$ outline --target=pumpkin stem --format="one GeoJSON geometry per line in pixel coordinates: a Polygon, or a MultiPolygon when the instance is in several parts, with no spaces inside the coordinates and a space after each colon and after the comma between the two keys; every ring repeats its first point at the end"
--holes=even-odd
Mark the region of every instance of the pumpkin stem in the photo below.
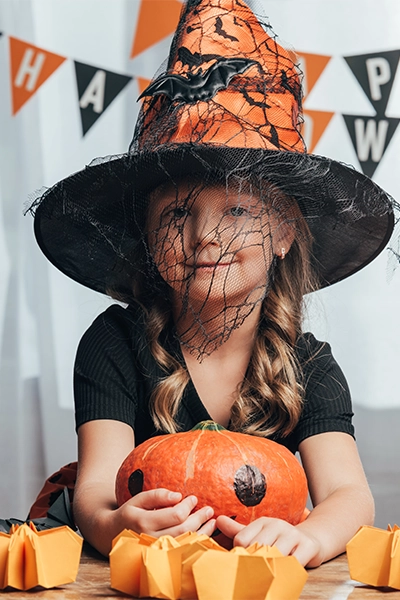
{"type": "Polygon", "coordinates": [[[192,431],[199,430],[208,430],[219,431],[226,430],[224,427],[215,422],[211,420],[207,420],[200,422],[195,426],[192,429],[192,431]]]}

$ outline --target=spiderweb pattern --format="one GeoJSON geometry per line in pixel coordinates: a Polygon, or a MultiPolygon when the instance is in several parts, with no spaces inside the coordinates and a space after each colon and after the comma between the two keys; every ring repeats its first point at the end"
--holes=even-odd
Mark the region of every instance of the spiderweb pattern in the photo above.
{"type": "Polygon", "coordinates": [[[284,214],[285,206],[275,201],[283,194],[270,186],[266,189],[260,189],[251,181],[233,177],[224,183],[208,180],[206,187],[203,181],[186,180],[176,186],[165,185],[151,195],[149,215],[147,226],[147,243],[157,271],[168,286],[174,299],[176,324],[181,342],[199,358],[210,353],[227,339],[235,328],[239,327],[254,309],[261,304],[272,281],[276,260],[273,249],[273,238],[279,234],[280,218],[289,223],[288,215],[284,214]]]}

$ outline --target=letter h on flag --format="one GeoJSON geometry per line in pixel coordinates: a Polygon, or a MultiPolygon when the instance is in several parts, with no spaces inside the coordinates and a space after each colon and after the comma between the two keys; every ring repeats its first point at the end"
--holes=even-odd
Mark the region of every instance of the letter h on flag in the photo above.
{"type": "Polygon", "coordinates": [[[35,93],[41,86],[58,68],[66,59],[66,58],[37,47],[10,36],[9,38],[10,48],[10,65],[12,101],[12,114],[15,115],[20,109],[35,93]]]}

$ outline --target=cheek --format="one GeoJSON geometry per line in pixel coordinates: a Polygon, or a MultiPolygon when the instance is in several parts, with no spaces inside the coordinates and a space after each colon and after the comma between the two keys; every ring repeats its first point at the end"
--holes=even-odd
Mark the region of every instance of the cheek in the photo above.
{"type": "Polygon", "coordinates": [[[260,268],[264,267],[268,269],[273,257],[273,248],[272,241],[269,235],[261,231],[249,234],[244,238],[242,248],[252,262],[260,268]]]}
{"type": "Polygon", "coordinates": [[[150,233],[148,239],[149,249],[155,264],[161,276],[167,283],[171,284],[175,281],[182,280],[185,260],[181,236],[179,233],[175,232],[173,237],[170,230],[165,229],[159,229],[156,233],[150,233]]]}

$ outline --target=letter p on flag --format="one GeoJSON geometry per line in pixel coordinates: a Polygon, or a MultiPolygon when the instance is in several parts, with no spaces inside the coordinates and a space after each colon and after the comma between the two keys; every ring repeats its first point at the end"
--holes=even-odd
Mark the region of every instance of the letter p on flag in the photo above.
{"type": "Polygon", "coordinates": [[[10,46],[10,60],[11,66],[10,70],[11,80],[12,104],[12,114],[15,115],[19,110],[34,94],[40,87],[58,68],[66,59],[66,58],[47,51],[10,36],[9,38],[10,46]]]}
{"type": "Polygon", "coordinates": [[[383,57],[371,57],[366,60],[366,66],[370,90],[371,98],[376,101],[382,100],[381,86],[391,81],[391,70],[390,65],[387,59],[383,57]]]}

